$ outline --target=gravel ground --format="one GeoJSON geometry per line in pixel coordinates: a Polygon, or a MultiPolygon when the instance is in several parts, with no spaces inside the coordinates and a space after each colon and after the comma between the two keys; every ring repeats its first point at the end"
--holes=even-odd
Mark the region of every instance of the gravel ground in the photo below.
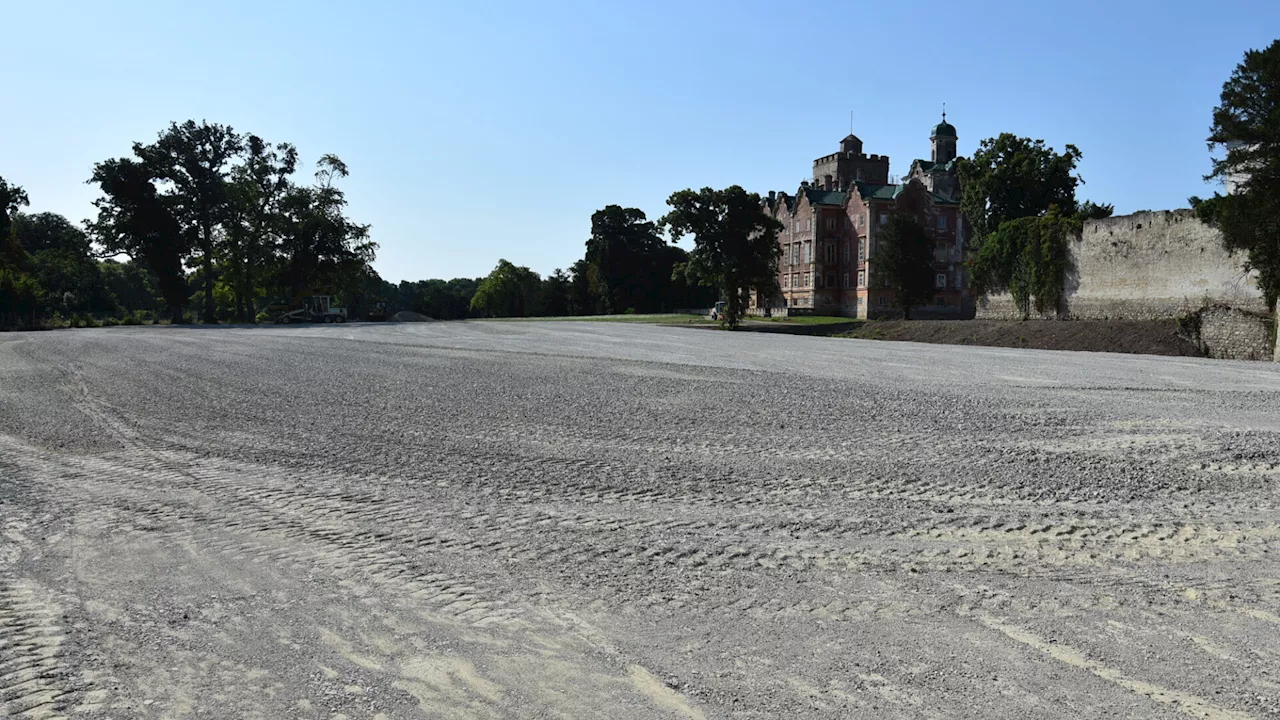
{"type": "Polygon", "coordinates": [[[90,718],[1259,718],[1280,716],[1280,364],[894,343],[626,325],[557,322],[201,328],[144,327],[0,335],[0,716],[90,718]]]}

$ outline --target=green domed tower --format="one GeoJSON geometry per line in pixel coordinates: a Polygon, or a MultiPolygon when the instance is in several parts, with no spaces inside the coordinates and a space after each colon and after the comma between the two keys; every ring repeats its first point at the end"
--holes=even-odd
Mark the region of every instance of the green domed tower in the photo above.
{"type": "Polygon", "coordinates": [[[946,164],[957,157],[957,133],[955,127],[946,121],[946,114],[944,109],[942,116],[942,122],[934,128],[931,136],[932,150],[932,161],[936,164],[946,164]]]}

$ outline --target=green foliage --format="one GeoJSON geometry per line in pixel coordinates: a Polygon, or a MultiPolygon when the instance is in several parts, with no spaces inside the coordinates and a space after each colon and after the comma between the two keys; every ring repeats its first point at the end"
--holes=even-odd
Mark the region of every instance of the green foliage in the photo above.
{"type": "Polygon", "coordinates": [[[1060,310],[1064,297],[1064,281],[1072,269],[1069,241],[1080,229],[1081,222],[1077,216],[1063,217],[1053,209],[1046,216],[1021,218],[1004,222],[982,245],[972,267],[971,285],[978,294],[1008,291],[1024,318],[1029,318],[1032,306],[1039,313],[1060,310]]]}
{"type": "Polygon", "coordinates": [[[31,258],[19,239],[13,221],[20,209],[28,203],[27,195],[23,189],[0,178],[0,328],[19,328],[32,323],[43,293],[36,279],[29,273],[31,258]]]}
{"type": "Polygon", "coordinates": [[[644,213],[638,209],[610,205],[592,215],[592,234],[586,245],[585,261],[592,270],[593,292],[599,299],[596,309],[603,314],[619,313],[630,307],[646,313],[668,309],[663,301],[669,297],[673,264],[684,260],[684,252],[667,244],[659,234],[654,223],[648,222],[644,213]]]}
{"type": "Polygon", "coordinates": [[[347,168],[335,155],[324,155],[318,163],[313,186],[291,188],[281,199],[280,231],[281,285],[293,297],[309,294],[320,288],[333,288],[340,294],[357,290],[375,255],[378,245],[369,240],[369,226],[355,223],[345,216],[346,196],[335,184],[335,180],[349,176],[347,168]]]}
{"type": "Polygon", "coordinates": [[[1114,204],[1098,204],[1089,200],[1079,205],[1076,215],[1081,221],[1103,219],[1113,216],[1114,212],[1114,204]]]}
{"type": "MultiPolygon", "coordinates": [[[[152,145],[134,144],[134,152],[154,178],[159,182],[168,205],[182,225],[183,231],[200,251],[200,265],[207,277],[214,277],[216,231],[227,215],[230,198],[228,180],[234,160],[243,148],[243,138],[227,126],[189,120],[181,124],[172,123],[152,145]]],[[[205,323],[215,322],[215,306],[212,283],[206,283],[202,318],[205,323]]]]}
{"type": "MultiPolygon", "coordinates": [[[[29,205],[29,199],[24,189],[19,186],[9,184],[4,178],[0,176],[0,242],[5,242],[11,238],[11,231],[10,224],[13,217],[17,215],[21,208],[29,205]]],[[[0,254],[0,263],[6,259],[3,255],[9,253],[7,248],[4,254],[0,254]]]]}
{"type": "MultiPolygon", "coordinates": [[[[959,176],[962,189],[961,210],[973,228],[974,238],[985,238],[1007,221],[1046,214],[1052,206],[1073,214],[1076,210],[1076,187],[1083,182],[1074,171],[1083,154],[1070,143],[1060,155],[1042,141],[1003,133],[997,137],[985,139],[972,157],[959,161],[959,176]]],[[[1111,206],[1099,206],[1089,203],[1092,213],[1111,206]]]]}
{"type": "Polygon", "coordinates": [[[1225,148],[1225,156],[1214,160],[1212,172],[1206,179],[1235,179],[1238,184],[1235,192],[1204,200],[1192,197],[1197,216],[1221,229],[1225,247],[1231,251],[1244,251],[1247,255],[1246,266],[1259,273],[1259,284],[1270,307],[1280,298],[1280,39],[1263,50],[1249,50],[1223,86],[1219,104],[1214,110],[1209,145],[1210,149],[1225,148]]]}
{"type": "Polygon", "coordinates": [[[1246,252],[1245,268],[1258,271],[1258,284],[1263,293],[1267,306],[1273,307],[1280,296],[1280,193],[1269,193],[1259,190],[1248,190],[1227,195],[1218,194],[1197,204],[1195,209],[1198,218],[1221,229],[1224,245],[1230,252],[1246,252]]]}
{"type": "Polygon", "coordinates": [[[694,235],[695,248],[684,267],[684,276],[694,283],[700,282],[716,287],[726,302],[723,324],[735,329],[743,317],[752,290],[760,290],[771,296],[775,291],[780,249],[776,241],[783,225],[763,212],[759,197],[735,185],[723,190],[704,188],[696,192],[688,188],[672,194],[666,202],[671,208],[658,225],[670,233],[674,242],[687,235],[694,235]]]}
{"type": "Polygon", "coordinates": [[[156,177],[140,162],[127,158],[104,161],[95,165],[90,182],[97,184],[104,196],[95,201],[99,216],[90,224],[90,236],[108,255],[123,254],[144,261],[155,281],[155,285],[175,322],[180,322],[187,294],[187,282],[183,264],[191,248],[190,236],[184,232],[170,205],[156,190],[156,177]]]}
{"type": "Polygon", "coordinates": [[[33,324],[34,316],[42,297],[41,289],[35,279],[15,267],[0,266],[0,327],[5,329],[18,328],[33,324]]]}
{"type": "Polygon", "coordinates": [[[893,291],[895,304],[903,313],[905,319],[910,319],[911,308],[927,303],[933,297],[935,280],[932,266],[934,245],[915,216],[905,213],[894,213],[885,227],[879,231],[876,252],[872,258],[873,278],[877,287],[893,291]]]}
{"type": "Polygon", "coordinates": [[[471,301],[470,307],[475,314],[482,317],[526,317],[536,314],[538,295],[541,285],[540,277],[527,267],[517,266],[503,259],[481,283],[471,301]]]}
{"type": "Polygon", "coordinates": [[[134,157],[109,160],[96,165],[91,182],[98,184],[104,196],[97,202],[98,218],[90,224],[90,235],[106,255],[125,254],[145,264],[150,284],[163,298],[175,323],[181,321],[189,296],[188,280],[201,297],[194,300],[205,323],[225,317],[248,323],[257,320],[268,295],[283,297],[292,306],[304,295],[327,294],[343,297],[357,313],[382,283],[370,267],[378,245],[369,240],[369,227],[350,221],[345,212],[347,202],[336,181],[349,175],[347,166],[335,155],[324,155],[319,161],[313,185],[297,185],[292,178],[298,163],[297,150],[287,142],[273,145],[254,135],[240,135],[227,126],[189,121],[171,124],[153,144],[134,143],[134,157]],[[188,278],[187,269],[193,266],[198,270],[188,278]]]}
{"type": "Polygon", "coordinates": [[[972,227],[976,256],[972,261],[971,286],[978,295],[1008,291],[1026,318],[1034,305],[1038,313],[1060,309],[1065,293],[1064,283],[1070,268],[1069,238],[1085,220],[1110,217],[1114,212],[1114,205],[1076,201],[1075,190],[1083,182],[1074,171],[1083,154],[1070,143],[1060,155],[1042,141],[1005,134],[983,141],[972,158],[960,161],[959,171],[962,190],[962,211],[972,227]]]}
{"type": "Polygon", "coordinates": [[[265,298],[266,290],[261,281],[275,264],[273,254],[281,230],[280,211],[282,201],[292,187],[291,177],[297,168],[298,152],[290,143],[273,145],[250,133],[245,139],[245,153],[243,161],[232,169],[228,185],[228,210],[224,223],[220,256],[225,266],[233,296],[234,316],[238,322],[257,322],[256,306],[265,298]]]}
{"type": "Polygon", "coordinates": [[[18,215],[12,229],[30,257],[31,273],[44,291],[46,308],[56,308],[65,312],[114,313],[119,309],[104,280],[99,263],[92,255],[91,243],[85,232],[62,216],[52,213],[42,213],[34,215],[18,215]]]}
{"type": "MultiPolygon", "coordinates": [[[[563,316],[569,314],[571,279],[562,269],[557,269],[543,280],[539,292],[537,314],[541,316],[563,316]]],[[[634,307],[629,310],[634,313],[634,307]]]]}
{"type": "Polygon", "coordinates": [[[451,280],[433,279],[413,282],[403,281],[397,285],[377,279],[377,288],[369,293],[386,300],[388,316],[404,310],[417,312],[439,320],[450,320],[471,317],[471,301],[482,279],[456,278],[451,280]]]}

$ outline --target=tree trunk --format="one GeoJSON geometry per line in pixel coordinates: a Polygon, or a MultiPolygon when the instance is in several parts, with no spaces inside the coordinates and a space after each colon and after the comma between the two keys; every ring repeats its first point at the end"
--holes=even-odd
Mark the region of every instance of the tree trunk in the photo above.
{"type": "Polygon", "coordinates": [[[248,316],[243,322],[253,323],[257,323],[257,315],[255,297],[256,297],[253,274],[254,256],[254,236],[252,233],[250,237],[246,242],[244,276],[244,285],[245,289],[248,294],[248,316]]]}
{"type": "Polygon", "coordinates": [[[237,279],[235,292],[236,300],[236,308],[235,313],[237,322],[242,323],[246,322],[245,301],[243,283],[237,279]]]}
{"type": "Polygon", "coordinates": [[[205,301],[202,321],[207,324],[216,324],[214,295],[213,256],[213,245],[210,225],[206,222],[202,228],[203,240],[202,246],[203,256],[203,266],[205,277],[205,301]]]}

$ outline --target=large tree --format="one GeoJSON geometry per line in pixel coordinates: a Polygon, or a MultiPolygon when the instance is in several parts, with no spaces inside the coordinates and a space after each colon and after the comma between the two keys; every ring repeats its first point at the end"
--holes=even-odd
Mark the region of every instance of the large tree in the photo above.
{"type": "Polygon", "coordinates": [[[783,225],[763,212],[759,196],[735,185],[723,190],[704,188],[696,192],[688,188],[672,194],[666,202],[671,208],[658,225],[668,231],[674,241],[693,234],[695,246],[685,267],[692,278],[717,288],[726,302],[723,324],[736,329],[744,314],[752,291],[757,290],[771,296],[776,288],[780,249],[776,240],[783,225]]]}
{"type": "Polygon", "coordinates": [[[525,317],[535,313],[541,282],[539,276],[527,267],[516,266],[503,258],[491,273],[480,284],[471,301],[471,309],[475,314],[485,317],[525,317]]]}
{"type": "Polygon", "coordinates": [[[562,269],[556,269],[542,281],[538,299],[538,313],[547,316],[563,316],[569,314],[571,279],[562,269]]]}
{"type": "Polygon", "coordinates": [[[979,243],[1006,221],[1043,215],[1055,206],[1065,213],[1076,213],[1076,187],[1083,182],[1076,173],[1076,167],[1083,154],[1073,145],[1067,144],[1063,153],[1057,153],[1042,141],[1004,133],[996,137],[983,140],[971,158],[959,160],[959,174],[962,191],[961,209],[973,229],[973,234],[979,243]]]}
{"type": "Polygon", "coordinates": [[[190,235],[184,232],[170,205],[157,191],[154,177],[148,168],[140,162],[127,157],[98,163],[89,182],[97,184],[104,196],[94,202],[99,216],[89,225],[91,234],[107,255],[123,254],[143,261],[156,279],[157,287],[169,310],[173,322],[183,322],[183,308],[187,299],[187,285],[184,262],[191,250],[190,235]]]}
{"type": "Polygon", "coordinates": [[[602,312],[596,277],[597,268],[584,258],[576,261],[570,268],[571,277],[568,298],[568,313],[572,315],[590,315],[602,312]]]}
{"type": "Polygon", "coordinates": [[[640,209],[609,205],[593,214],[591,220],[591,236],[586,245],[585,260],[595,268],[603,313],[619,313],[628,311],[653,312],[661,307],[663,294],[670,283],[671,269],[666,250],[667,244],[640,209]]]}
{"type": "Polygon", "coordinates": [[[135,142],[134,151],[155,178],[161,182],[177,217],[191,235],[200,252],[200,262],[204,283],[204,301],[202,320],[206,323],[216,322],[214,295],[216,232],[226,219],[230,200],[228,179],[237,156],[243,151],[243,138],[230,127],[189,120],[181,124],[173,123],[150,146],[135,142]]]}
{"type": "Polygon", "coordinates": [[[21,214],[17,216],[13,231],[30,258],[30,272],[40,285],[46,297],[46,306],[64,312],[108,313],[117,309],[102,275],[100,264],[94,255],[88,235],[79,227],[60,215],[48,212],[31,215],[21,214]]]}
{"type": "Polygon", "coordinates": [[[1230,250],[1247,252],[1247,267],[1259,273],[1259,284],[1270,307],[1280,298],[1280,39],[1263,50],[1249,50],[1223,86],[1219,106],[1215,108],[1209,141],[1210,150],[1225,149],[1223,156],[1215,161],[1208,179],[1227,180],[1234,186],[1233,191],[1201,203],[1193,198],[1198,215],[1221,229],[1225,246],[1230,250]]]}
{"type": "Polygon", "coordinates": [[[270,260],[280,229],[279,217],[282,202],[292,187],[291,177],[297,168],[298,156],[296,148],[287,142],[273,145],[253,134],[246,136],[244,160],[232,170],[228,188],[228,213],[226,227],[226,259],[232,270],[236,317],[239,322],[256,322],[256,296],[259,286],[258,268],[270,260]]]}
{"type": "Polygon", "coordinates": [[[28,196],[22,187],[8,183],[4,178],[0,176],[0,241],[5,241],[11,237],[11,223],[13,219],[29,202],[28,196]]]}
{"type": "Polygon", "coordinates": [[[317,292],[351,295],[363,286],[365,274],[374,259],[378,245],[369,239],[369,226],[356,223],[346,216],[346,197],[335,181],[350,175],[347,167],[336,155],[326,154],[318,161],[314,185],[291,188],[280,200],[281,270],[280,289],[292,298],[317,292]]]}
{"type": "Polygon", "coordinates": [[[21,208],[28,204],[27,193],[19,186],[10,184],[0,177],[0,326],[22,326],[25,318],[34,313],[42,293],[37,281],[29,273],[30,257],[18,238],[13,224],[21,208]]]}
{"type": "Polygon", "coordinates": [[[872,259],[873,277],[876,287],[893,291],[895,305],[902,311],[905,319],[910,320],[911,308],[926,304],[933,296],[935,285],[933,262],[934,243],[913,215],[906,213],[894,213],[890,218],[888,224],[879,231],[876,251],[872,259]]]}

